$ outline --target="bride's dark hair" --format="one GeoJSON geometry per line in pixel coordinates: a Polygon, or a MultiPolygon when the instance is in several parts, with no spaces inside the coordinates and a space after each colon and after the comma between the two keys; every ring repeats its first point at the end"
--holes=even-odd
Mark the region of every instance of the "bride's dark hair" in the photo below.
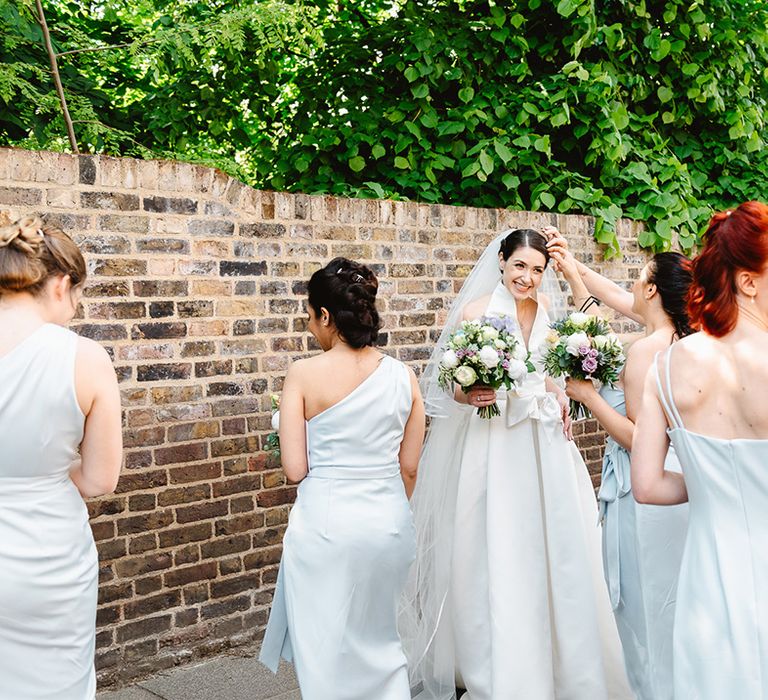
{"type": "Polygon", "coordinates": [[[545,259],[545,267],[549,262],[550,258],[546,243],[546,238],[540,233],[532,229],[517,229],[510,232],[501,242],[499,251],[505,262],[518,248],[525,247],[529,247],[541,252],[545,259]]]}
{"type": "Polygon", "coordinates": [[[308,302],[318,317],[322,308],[327,309],[341,337],[353,348],[362,348],[376,344],[381,323],[375,303],[378,286],[378,280],[372,271],[366,266],[343,257],[337,257],[312,275],[308,284],[308,302]]]}

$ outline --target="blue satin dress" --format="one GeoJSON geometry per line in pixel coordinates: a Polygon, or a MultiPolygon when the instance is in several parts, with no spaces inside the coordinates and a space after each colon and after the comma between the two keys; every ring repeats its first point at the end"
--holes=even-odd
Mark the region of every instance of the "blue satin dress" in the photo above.
{"type": "MultiPolygon", "coordinates": [[[[604,454],[601,485],[598,495],[603,533],[602,541],[605,578],[622,644],[626,669],[630,684],[638,700],[670,700],[674,697],[673,686],[672,647],[677,581],[687,529],[688,506],[655,506],[637,504],[631,492],[629,452],[609,436],[604,454]]],[[[624,392],[604,385],[599,393],[619,413],[626,415],[624,392]]],[[[681,468],[671,447],[665,465],[666,469],[679,472],[681,468]]]]}
{"type": "Polygon", "coordinates": [[[671,392],[668,353],[663,387],[656,364],[658,391],[673,426],[668,432],[682,466],[689,499],[690,519],[679,579],[674,636],[674,700],[765,700],[768,696],[768,439],[721,439],[691,432],[685,428],[671,392]]]}
{"type": "Polygon", "coordinates": [[[377,369],[344,399],[307,421],[309,472],[300,485],[283,543],[283,555],[272,608],[259,660],[276,672],[280,656],[294,662],[303,700],[410,700],[410,691],[405,657],[397,628],[397,605],[415,554],[415,531],[399,468],[398,454],[412,406],[411,380],[405,365],[385,355],[377,369]]]}

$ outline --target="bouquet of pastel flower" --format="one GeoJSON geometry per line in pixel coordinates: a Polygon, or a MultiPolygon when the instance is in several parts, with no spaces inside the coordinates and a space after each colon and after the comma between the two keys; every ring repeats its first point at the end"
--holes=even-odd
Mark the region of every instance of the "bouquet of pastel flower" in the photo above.
{"type": "MultiPolygon", "coordinates": [[[[530,354],[514,334],[516,326],[514,320],[507,316],[484,316],[477,320],[465,321],[450,337],[439,364],[438,384],[443,388],[450,389],[456,382],[466,394],[473,386],[488,386],[496,390],[504,386],[509,390],[513,385],[522,381],[528,372],[535,371],[530,359],[530,354]]],[[[487,419],[501,414],[495,402],[490,406],[478,408],[478,414],[487,419]]]]}
{"type": "MultiPolygon", "coordinates": [[[[622,345],[617,335],[613,333],[607,321],[597,316],[576,312],[562,320],[554,322],[542,348],[544,371],[553,377],[568,376],[580,379],[596,379],[604,384],[614,385],[617,380],[625,359],[622,345]]],[[[591,416],[589,410],[581,403],[571,400],[570,405],[570,414],[573,419],[591,416]]]]}
{"type": "Polygon", "coordinates": [[[269,461],[279,465],[280,461],[279,422],[280,412],[279,413],[280,397],[276,394],[271,394],[270,397],[272,417],[271,418],[271,425],[273,432],[269,433],[266,438],[263,449],[267,452],[269,461]]]}

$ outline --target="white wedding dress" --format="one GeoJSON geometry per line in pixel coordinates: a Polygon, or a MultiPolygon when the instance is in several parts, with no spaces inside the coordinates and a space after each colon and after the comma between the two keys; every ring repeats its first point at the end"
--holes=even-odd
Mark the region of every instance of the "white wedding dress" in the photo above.
{"type": "MultiPolygon", "coordinates": [[[[452,534],[435,538],[430,558],[420,553],[420,585],[441,591],[441,576],[449,579],[437,616],[424,609],[412,616],[435,628],[424,634],[406,634],[406,639],[417,639],[408,651],[412,667],[412,691],[418,699],[453,697],[451,667],[460,687],[467,688],[466,700],[618,700],[632,697],[626,679],[618,636],[603,578],[597,505],[588,471],[575,445],[564,437],[559,406],[554,395],[545,391],[544,375],[539,371],[529,374],[519,391],[497,394],[502,416],[488,420],[466,410],[463,420],[436,418],[430,439],[452,440],[454,456],[444,464],[432,464],[428,443],[420,469],[457,473],[455,486],[447,488],[446,504],[456,509],[451,521],[439,525],[441,532],[452,528],[452,534]],[[440,426],[443,419],[454,423],[450,434],[440,426]]],[[[485,314],[516,317],[515,298],[500,282],[494,291],[485,314]]],[[[529,342],[534,358],[550,327],[547,312],[539,305],[529,342]]],[[[437,527],[433,518],[420,512],[418,490],[413,504],[418,528],[437,527]]],[[[416,605],[428,606],[429,594],[421,601],[415,592],[416,605]]],[[[405,614],[404,627],[417,624],[405,614]]]]}

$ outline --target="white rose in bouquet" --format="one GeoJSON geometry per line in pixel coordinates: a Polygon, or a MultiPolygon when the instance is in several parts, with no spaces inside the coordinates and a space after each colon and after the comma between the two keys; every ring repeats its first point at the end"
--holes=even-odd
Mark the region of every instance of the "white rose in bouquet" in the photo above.
{"type": "Polygon", "coordinates": [[[578,332],[568,336],[566,346],[566,351],[573,356],[579,356],[579,347],[590,347],[590,341],[588,335],[583,332],[578,332]]]}
{"type": "Polygon", "coordinates": [[[492,326],[486,325],[481,328],[481,336],[484,341],[488,342],[493,341],[499,337],[499,331],[492,326]]]}
{"type": "Polygon", "coordinates": [[[524,378],[528,371],[526,364],[524,361],[517,359],[511,359],[507,369],[507,373],[512,380],[516,382],[524,378]]]}
{"type": "Polygon", "coordinates": [[[516,360],[523,361],[523,362],[527,359],[528,353],[524,345],[519,341],[515,346],[511,356],[516,360]]]}
{"type": "Polygon", "coordinates": [[[452,369],[458,366],[459,362],[459,359],[455,351],[448,349],[443,355],[440,362],[441,366],[448,369],[452,369]]]}
{"type": "Polygon", "coordinates": [[[271,426],[273,431],[279,431],[280,418],[280,414],[279,409],[272,414],[271,421],[271,426]]]}
{"type": "Polygon", "coordinates": [[[506,342],[505,342],[499,338],[494,341],[493,344],[497,349],[504,350],[508,347],[507,346],[506,342]]]}
{"type": "Polygon", "coordinates": [[[599,350],[603,350],[610,344],[610,340],[607,336],[603,335],[597,335],[593,337],[592,341],[595,349],[599,350]]]}
{"type": "Polygon", "coordinates": [[[455,370],[454,377],[455,381],[463,387],[469,387],[477,381],[477,375],[471,367],[466,366],[462,366],[455,370]]]}
{"type": "Polygon", "coordinates": [[[499,363],[499,355],[495,348],[491,346],[483,346],[478,355],[481,362],[490,369],[496,367],[499,363]]]}
{"type": "Polygon", "coordinates": [[[570,314],[569,319],[573,325],[578,327],[582,327],[586,325],[590,319],[590,315],[584,313],[578,312],[574,312],[570,314]]]}

